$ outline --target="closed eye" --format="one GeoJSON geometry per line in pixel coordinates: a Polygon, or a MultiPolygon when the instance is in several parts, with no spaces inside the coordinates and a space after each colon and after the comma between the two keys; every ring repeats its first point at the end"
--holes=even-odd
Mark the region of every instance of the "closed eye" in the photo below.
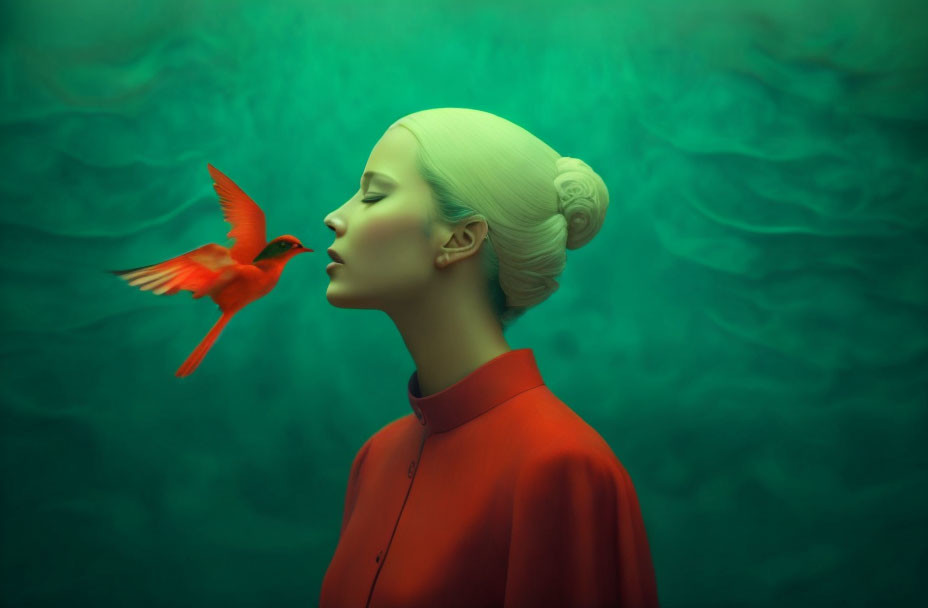
{"type": "Polygon", "coordinates": [[[362,199],[362,202],[369,203],[373,203],[383,199],[386,196],[378,196],[380,197],[372,198],[368,198],[362,199]]]}

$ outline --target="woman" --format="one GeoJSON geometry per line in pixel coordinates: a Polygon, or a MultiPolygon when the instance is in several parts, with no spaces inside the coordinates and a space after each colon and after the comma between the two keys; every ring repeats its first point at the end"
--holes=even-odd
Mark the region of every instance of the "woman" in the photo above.
{"type": "Polygon", "coordinates": [[[606,441],[545,387],[531,349],[510,349],[502,331],[529,308],[548,298],[559,287],[555,279],[565,267],[566,251],[586,244],[600,229],[608,202],[607,188],[599,176],[580,160],[562,156],[522,128],[491,113],[459,108],[440,108],[413,113],[394,123],[373,147],[357,193],[324,220],[335,232],[334,257],[344,263],[329,265],[328,302],[339,307],[383,310],[394,321],[416,365],[407,387],[413,413],[386,425],[363,444],[351,465],[339,542],[323,581],[319,603],[323,608],[382,607],[427,607],[657,606],[656,588],[647,539],[633,484],[606,441]]]}

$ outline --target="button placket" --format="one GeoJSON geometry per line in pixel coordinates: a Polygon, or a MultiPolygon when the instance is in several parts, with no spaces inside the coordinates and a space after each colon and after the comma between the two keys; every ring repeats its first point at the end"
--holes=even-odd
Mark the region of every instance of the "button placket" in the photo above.
{"type": "Polygon", "coordinates": [[[416,461],[414,460],[410,462],[408,469],[408,478],[412,478],[415,471],[416,465],[416,461]]]}

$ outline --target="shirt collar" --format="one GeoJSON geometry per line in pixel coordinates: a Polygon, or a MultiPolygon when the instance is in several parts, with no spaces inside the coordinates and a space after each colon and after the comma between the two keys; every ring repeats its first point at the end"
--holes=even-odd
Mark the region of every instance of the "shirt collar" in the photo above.
{"type": "Polygon", "coordinates": [[[544,384],[531,348],[523,348],[509,351],[498,356],[485,363],[456,383],[441,391],[425,397],[420,396],[417,370],[411,375],[408,385],[408,396],[410,404],[419,422],[431,433],[448,431],[477,417],[520,393],[544,384]]]}

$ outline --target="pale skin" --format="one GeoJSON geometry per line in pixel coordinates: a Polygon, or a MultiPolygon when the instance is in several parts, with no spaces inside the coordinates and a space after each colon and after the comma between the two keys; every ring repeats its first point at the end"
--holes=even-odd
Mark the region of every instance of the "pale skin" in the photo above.
{"type": "Polygon", "coordinates": [[[416,138],[403,126],[390,127],[373,148],[364,170],[380,174],[362,177],[360,190],[340,207],[328,214],[323,222],[335,232],[334,248],[345,262],[328,270],[330,280],[325,297],[335,307],[382,310],[394,321],[415,363],[422,396],[427,396],[448,388],[493,358],[512,350],[506,341],[491,306],[479,255],[488,228],[485,220],[469,220],[456,227],[432,221],[436,214],[431,190],[415,168],[416,138]]]}

